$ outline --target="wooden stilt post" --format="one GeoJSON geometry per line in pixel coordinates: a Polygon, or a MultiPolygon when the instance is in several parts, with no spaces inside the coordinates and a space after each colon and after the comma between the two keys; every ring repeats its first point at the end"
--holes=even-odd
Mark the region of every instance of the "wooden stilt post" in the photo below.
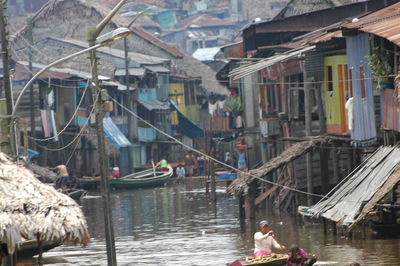
{"type": "Polygon", "coordinates": [[[336,185],[339,181],[339,170],[338,161],[337,148],[335,143],[333,143],[332,151],[332,155],[333,171],[333,176],[334,182],[336,185]]]}
{"type": "Polygon", "coordinates": [[[337,236],[337,227],[335,222],[332,222],[333,235],[336,236],[337,236]]]}
{"type": "Polygon", "coordinates": [[[214,202],[216,202],[217,198],[216,193],[216,179],[215,172],[214,163],[212,160],[210,163],[210,172],[211,178],[210,182],[211,192],[211,200],[214,202]]]}
{"type": "Polygon", "coordinates": [[[254,220],[255,218],[255,201],[256,185],[256,181],[253,181],[249,186],[248,193],[246,197],[246,218],[250,220],[254,220]]]}
{"type": "Polygon", "coordinates": [[[37,237],[38,249],[39,252],[38,257],[38,264],[39,266],[43,265],[43,247],[42,243],[43,245],[40,235],[40,233],[37,233],[37,237]]]}
{"type": "MultiPolygon", "coordinates": [[[[307,178],[307,191],[308,193],[313,193],[313,184],[312,165],[312,152],[310,151],[311,152],[307,152],[306,157],[307,178]]],[[[311,206],[313,203],[313,197],[309,194],[307,196],[307,202],[308,206],[311,206]]]]}
{"type": "Polygon", "coordinates": [[[348,163],[348,174],[350,174],[352,172],[354,163],[353,162],[354,158],[353,157],[353,150],[351,146],[349,146],[348,153],[348,157],[349,157],[347,161],[348,163]]]}
{"type": "Polygon", "coordinates": [[[240,227],[243,232],[246,228],[246,215],[244,206],[245,204],[245,199],[243,195],[241,195],[238,197],[239,205],[239,215],[240,227]]]}
{"type": "Polygon", "coordinates": [[[323,229],[325,236],[327,233],[327,222],[325,218],[322,218],[323,224],[323,229]]]}
{"type": "Polygon", "coordinates": [[[329,167],[328,161],[329,159],[329,151],[324,147],[323,147],[319,149],[320,161],[321,184],[322,188],[322,194],[324,194],[324,195],[329,192],[330,188],[330,184],[329,167]]]}
{"type": "MultiPolygon", "coordinates": [[[[306,70],[304,69],[303,75],[304,85],[304,96],[305,118],[305,132],[306,136],[311,136],[312,134],[312,126],[311,93],[311,86],[309,82],[308,82],[306,70]]],[[[313,153],[309,152],[306,154],[306,158],[307,180],[307,192],[309,193],[313,193],[313,187],[312,164],[312,154],[313,153]]],[[[313,199],[311,195],[307,195],[307,200],[308,206],[311,206],[313,202],[313,199]]]]}

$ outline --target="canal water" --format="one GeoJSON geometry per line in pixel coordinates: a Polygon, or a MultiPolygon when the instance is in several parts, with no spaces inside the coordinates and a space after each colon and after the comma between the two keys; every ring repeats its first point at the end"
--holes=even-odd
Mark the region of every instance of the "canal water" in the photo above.
{"type": "MultiPolygon", "coordinates": [[[[238,203],[234,198],[226,196],[224,187],[218,187],[218,199],[216,205],[210,203],[204,189],[204,181],[200,179],[189,179],[183,184],[159,188],[112,192],[113,204],[112,208],[115,233],[118,265],[222,265],[252,254],[254,229],[247,225],[242,230],[238,219],[238,203]]],[[[296,218],[286,214],[275,214],[267,211],[257,214],[257,220],[264,219],[268,220],[278,242],[287,246],[295,243],[318,256],[321,265],[346,265],[357,260],[361,265],[400,265],[400,239],[390,239],[350,240],[334,236],[330,233],[324,235],[321,225],[302,225],[296,218]]],[[[44,254],[44,265],[107,265],[107,259],[104,238],[104,226],[101,199],[96,192],[90,192],[90,196],[82,199],[80,203],[86,216],[91,237],[91,243],[85,248],[74,246],[60,246],[44,254]]]]}

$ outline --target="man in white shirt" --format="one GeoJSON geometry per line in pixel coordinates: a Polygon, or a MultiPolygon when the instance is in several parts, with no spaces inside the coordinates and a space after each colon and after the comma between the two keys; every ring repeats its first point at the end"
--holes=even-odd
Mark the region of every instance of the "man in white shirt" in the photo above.
{"type": "Polygon", "coordinates": [[[274,238],[273,231],[269,229],[268,222],[264,220],[259,223],[259,231],[254,234],[255,247],[253,257],[263,256],[264,255],[268,255],[272,253],[272,248],[274,248],[280,250],[285,250],[285,246],[279,244],[274,238]]]}

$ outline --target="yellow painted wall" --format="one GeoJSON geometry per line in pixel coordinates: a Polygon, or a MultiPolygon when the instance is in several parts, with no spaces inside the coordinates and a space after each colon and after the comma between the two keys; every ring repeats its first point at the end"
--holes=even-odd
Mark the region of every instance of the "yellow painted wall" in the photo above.
{"type": "Polygon", "coordinates": [[[327,126],[328,133],[335,134],[342,134],[348,132],[347,125],[347,114],[344,106],[346,102],[346,98],[348,87],[347,61],[346,55],[341,55],[337,56],[329,56],[324,58],[325,90],[325,111],[327,126]],[[329,66],[332,67],[332,91],[329,91],[328,72],[329,66]],[[340,69],[341,71],[341,77],[340,74],[340,69]]]}
{"type": "MultiPolygon", "coordinates": [[[[178,104],[180,110],[185,116],[186,114],[186,109],[184,93],[184,84],[182,83],[170,83],[170,92],[169,90],[170,97],[174,102],[178,104]]],[[[171,115],[171,124],[174,125],[178,125],[178,121],[177,112],[172,110],[171,115]]]]}

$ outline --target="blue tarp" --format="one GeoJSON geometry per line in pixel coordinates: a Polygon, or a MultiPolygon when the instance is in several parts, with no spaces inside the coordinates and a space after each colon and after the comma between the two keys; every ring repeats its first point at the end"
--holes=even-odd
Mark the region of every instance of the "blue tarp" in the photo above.
{"type": "Polygon", "coordinates": [[[170,100],[171,106],[173,109],[177,111],[178,117],[178,126],[180,133],[190,138],[196,138],[201,136],[204,134],[203,129],[198,126],[188,118],[182,113],[180,112],[179,108],[174,102],[170,100]]]}
{"type": "MultiPolygon", "coordinates": [[[[28,157],[30,158],[37,157],[39,154],[40,153],[34,150],[28,149],[28,157]]],[[[20,156],[26,156],[25,154],[24,147],[20,147],[20,156]]]]}
{"type": "Polygon", "coordinates": [[[113,121],[111,117],[104,117],[103,121],[104,127],[104,134],[107,140],[108,140],[114,144],[117,149],[121,148],[128,147],[132,145],[131,143],[113,121]]]}

